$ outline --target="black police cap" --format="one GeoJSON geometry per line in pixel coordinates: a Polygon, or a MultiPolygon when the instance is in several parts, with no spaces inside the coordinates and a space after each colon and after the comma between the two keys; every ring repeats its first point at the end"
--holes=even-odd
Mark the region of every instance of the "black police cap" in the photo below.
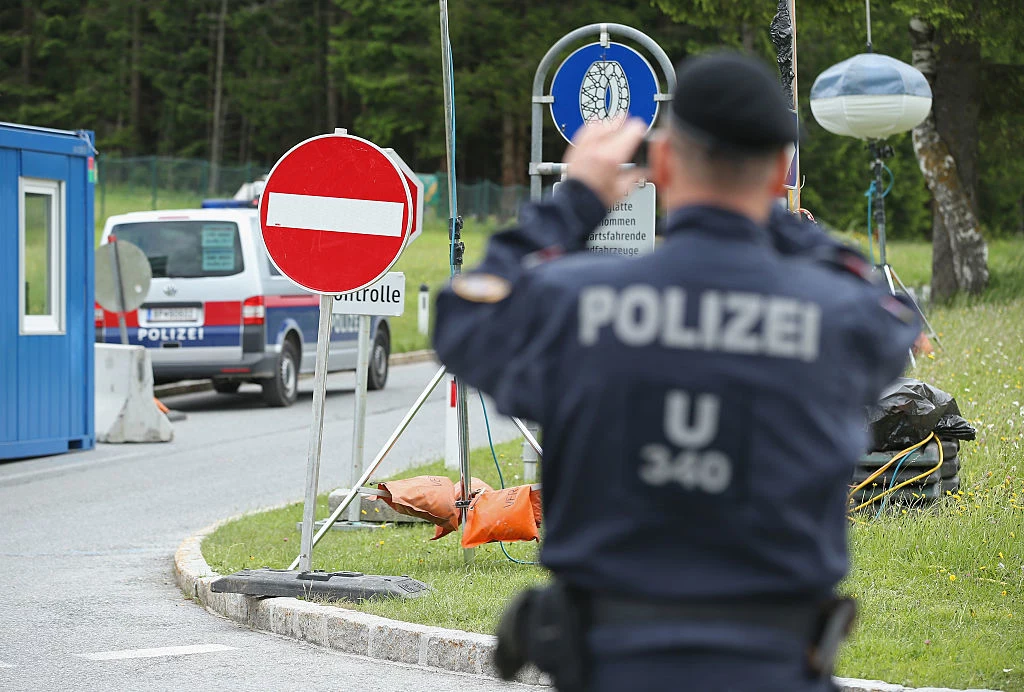
{"type": "Polygon", "coordinates": [[[799,135],[796,120],[775,73],[760,60],[734,52],[724,51],[685,59],[677,68],[677,82],[672,101],[673,124],[683,132],[712,149],[723,153],[750,154],[766,153],[795,142],[799,135]]]}

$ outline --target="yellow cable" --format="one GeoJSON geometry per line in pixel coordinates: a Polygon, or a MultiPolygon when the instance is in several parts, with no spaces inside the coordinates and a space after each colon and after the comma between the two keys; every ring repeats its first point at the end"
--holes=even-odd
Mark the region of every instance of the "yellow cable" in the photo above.
{"type": "Polygon", "coordinates": [[[862,482],[853,488],[848,495],[848,499],[851,499],[858,491],[862,489],[883,473],[894,463],[903,456],[924,445],[935,436],[933,432],[930,435],[919,442],[899,452],[862,482]]]}
{"type": "MultiPolygon", "coordinates": [[[[944,462],[944,458],[941,440],[935,438],[937,443],[939,460],[937,465],[933,468],[915,477],[897,485],[854,508],[849,511],[855,512],[885,497],[899,489],[924,478],[940,470],[944,462]]],[[[934,438],[934,433],[929,436],[934,438]]]]}

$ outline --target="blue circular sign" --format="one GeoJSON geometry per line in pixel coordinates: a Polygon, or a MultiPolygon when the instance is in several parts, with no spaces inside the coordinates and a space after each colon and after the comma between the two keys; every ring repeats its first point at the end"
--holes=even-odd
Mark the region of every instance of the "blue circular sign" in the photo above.
{"type": "Polygon", "coordinates": [[[577,131],[586,122],[609,119],[624,114],[641,119],[651,128],[657,115],[659,102],[655,98],[659,90],[658,82],[655,72],[643,55],[628,46],[613,42],[606,46],[599,43],[588,44],[576,50],[560,65],[553,78],[551,86],[551,114],[557,128],[564,138],[570,142],[577,131]]]}

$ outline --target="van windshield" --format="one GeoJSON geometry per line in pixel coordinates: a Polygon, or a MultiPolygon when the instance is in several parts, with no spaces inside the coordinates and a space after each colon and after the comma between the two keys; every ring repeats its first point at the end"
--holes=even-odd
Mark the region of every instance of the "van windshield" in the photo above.
{"type": "Polygon", "coordinates": [[[128,241],[140,247],[149,260],[154,278],[185,278],[230,276],[242,272],[244,267],[237,225],[233,222],[215,221],[167,220],[162,221],[118,224],[110,231],[120,240],[128,241]]]}

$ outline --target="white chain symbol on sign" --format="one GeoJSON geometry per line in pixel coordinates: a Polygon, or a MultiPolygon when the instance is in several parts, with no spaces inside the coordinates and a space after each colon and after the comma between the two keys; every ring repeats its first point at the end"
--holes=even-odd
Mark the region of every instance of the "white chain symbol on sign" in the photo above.
{"type": "Polygon", "coordinates": [[[584,121],[588,122],[613,118],[628,111],[630,103],[630,96],[628,80],[622,66],[616,61],[595,61],[587,70],[582,83],[580,93],[580,110],[584,121]]]}

